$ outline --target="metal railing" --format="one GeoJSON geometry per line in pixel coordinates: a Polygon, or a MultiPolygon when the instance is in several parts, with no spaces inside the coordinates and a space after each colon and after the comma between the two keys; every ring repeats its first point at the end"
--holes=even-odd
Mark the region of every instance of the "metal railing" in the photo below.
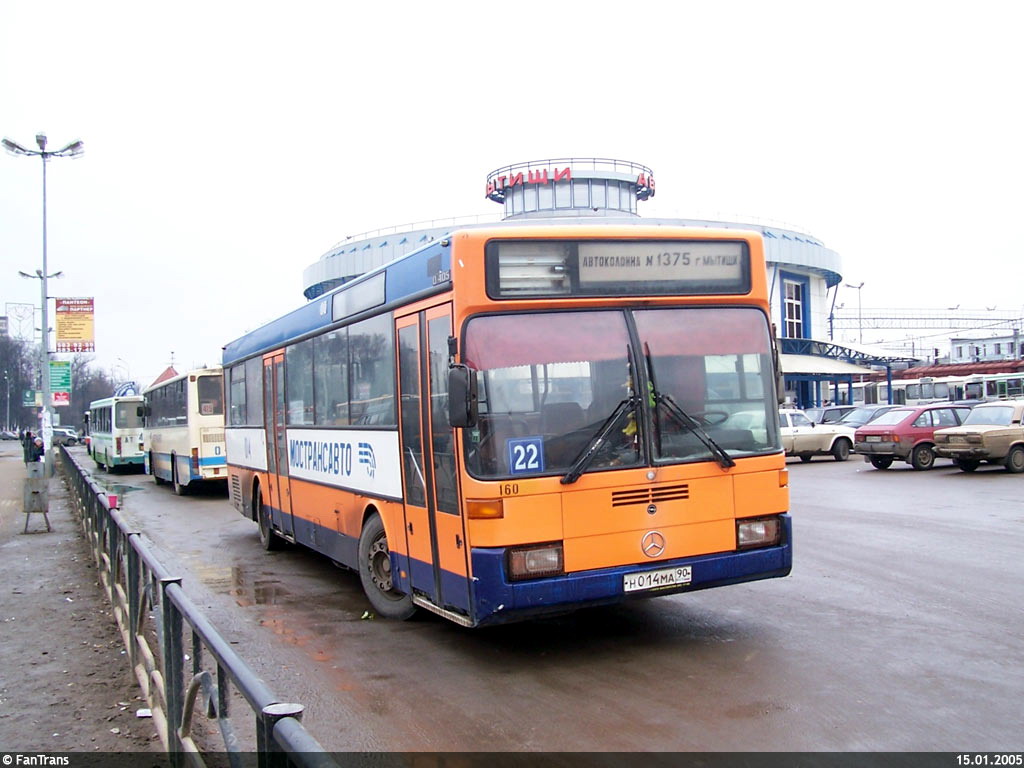
{"type": "Polygon", "coordinates": [[[130,663],[151,711],[156,730],[175,768],[184,765],[207,766],[194,731],[203,728],[202,741],[212,740],[196,711],[217,724],[221,745],[215,751],[226,754],[233,768],[243,766],[243,757],[256,751],[260,768],[281,768],[288,765],[310,768],[337,765],[301,724],[303,706],[281,701],[243,661],[184,592],[180,577],[174,576],[159,562],[146,538],[128,523],[120,511],[110,506],[108,492],[85,471],[62,445],[60,451],[64,474],[74,494],[77,511],[129,657],[130,663]],[[231,716],[232,705],[247,704],[255,727],[248,737],[237,734],[231,716]]]}

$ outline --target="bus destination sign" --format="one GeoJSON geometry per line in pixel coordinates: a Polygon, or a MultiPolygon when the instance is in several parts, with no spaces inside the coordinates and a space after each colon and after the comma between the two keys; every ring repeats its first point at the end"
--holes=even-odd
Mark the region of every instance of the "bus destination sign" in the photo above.
{"type": "Polygon", "coordinates": [[[746,258],[744,243],[737,241],[637,241],[591,242],[581,241],[578,252],[578,278],[581,285],[617,283],[662,283],[713,285],[732,285],[739,288],[745,284],[746,258]]]}
{"type": "Polygon", "coordinates": [[[693,239],[649,239],[591,240],[547,239],[508,241],[494,240],[487,244],[488,294],[496,298],[576,296],[682,296],[747,294],[751,289],[750,254],[746,240],[693,239]]]}

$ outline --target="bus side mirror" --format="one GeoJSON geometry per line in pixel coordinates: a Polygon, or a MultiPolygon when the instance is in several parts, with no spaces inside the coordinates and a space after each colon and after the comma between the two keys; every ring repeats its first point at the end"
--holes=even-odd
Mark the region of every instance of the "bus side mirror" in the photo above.
{"type": "Polygon", "coordinates": [[[138,417],[144,417],[147,415],[146,410],[147,410],[145,406],[138,406],[136,412],[138,417]]]}
{"type": "Polygon", "coordinates": [[[476,425],[478,412],[478,403],[477,382],[475,372],[464,365],[454,365],[448,368],[448,399],[449,423],[451,427],[471,427],[476,425]]]}
{"type": "Polygon", "coordinates": [[[785,397],[784,373],[782,369],[775,324],[771,324],[771,349],[773,369],[775,379],[777,400],[780,405],[784,403],[785,397]]]}

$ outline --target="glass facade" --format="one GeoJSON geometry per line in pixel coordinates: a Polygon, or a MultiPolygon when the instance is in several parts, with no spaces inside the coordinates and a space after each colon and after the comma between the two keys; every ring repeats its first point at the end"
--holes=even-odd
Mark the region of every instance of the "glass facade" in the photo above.
{"type": "Polygon", "coordinates": [[[568,210],[599,212],[614,211],[636,215],[637,211],[636,186],[633,182],[609,179],[576,179],[539,185],[518,185],[507,190],[505,198],[505,216],[509,218],[540,212],[553,212],[557,215],[568,210]]]}

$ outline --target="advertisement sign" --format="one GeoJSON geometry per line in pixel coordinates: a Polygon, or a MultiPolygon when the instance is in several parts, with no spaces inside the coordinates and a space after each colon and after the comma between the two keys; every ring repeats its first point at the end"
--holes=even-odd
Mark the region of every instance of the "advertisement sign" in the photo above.
{"type": "Polygon", "coordinates": [[[51,393],[52,406],[70,406],[70,392],[55,392],[57,391],[51,393]]]}
{"type": "Polygon", "coordinates": [[[37,394],[35,390],[27,389],[23,390],[22,403],[23,407],[30,407],[39,405],[42,403],[37,401],[37,394]]]}
{"type": "Polygon", "coordinates": [[[56,352],[95,352],[94,325],[94,298],[86,298],[55,298],[56,318],[56,352]]]}

